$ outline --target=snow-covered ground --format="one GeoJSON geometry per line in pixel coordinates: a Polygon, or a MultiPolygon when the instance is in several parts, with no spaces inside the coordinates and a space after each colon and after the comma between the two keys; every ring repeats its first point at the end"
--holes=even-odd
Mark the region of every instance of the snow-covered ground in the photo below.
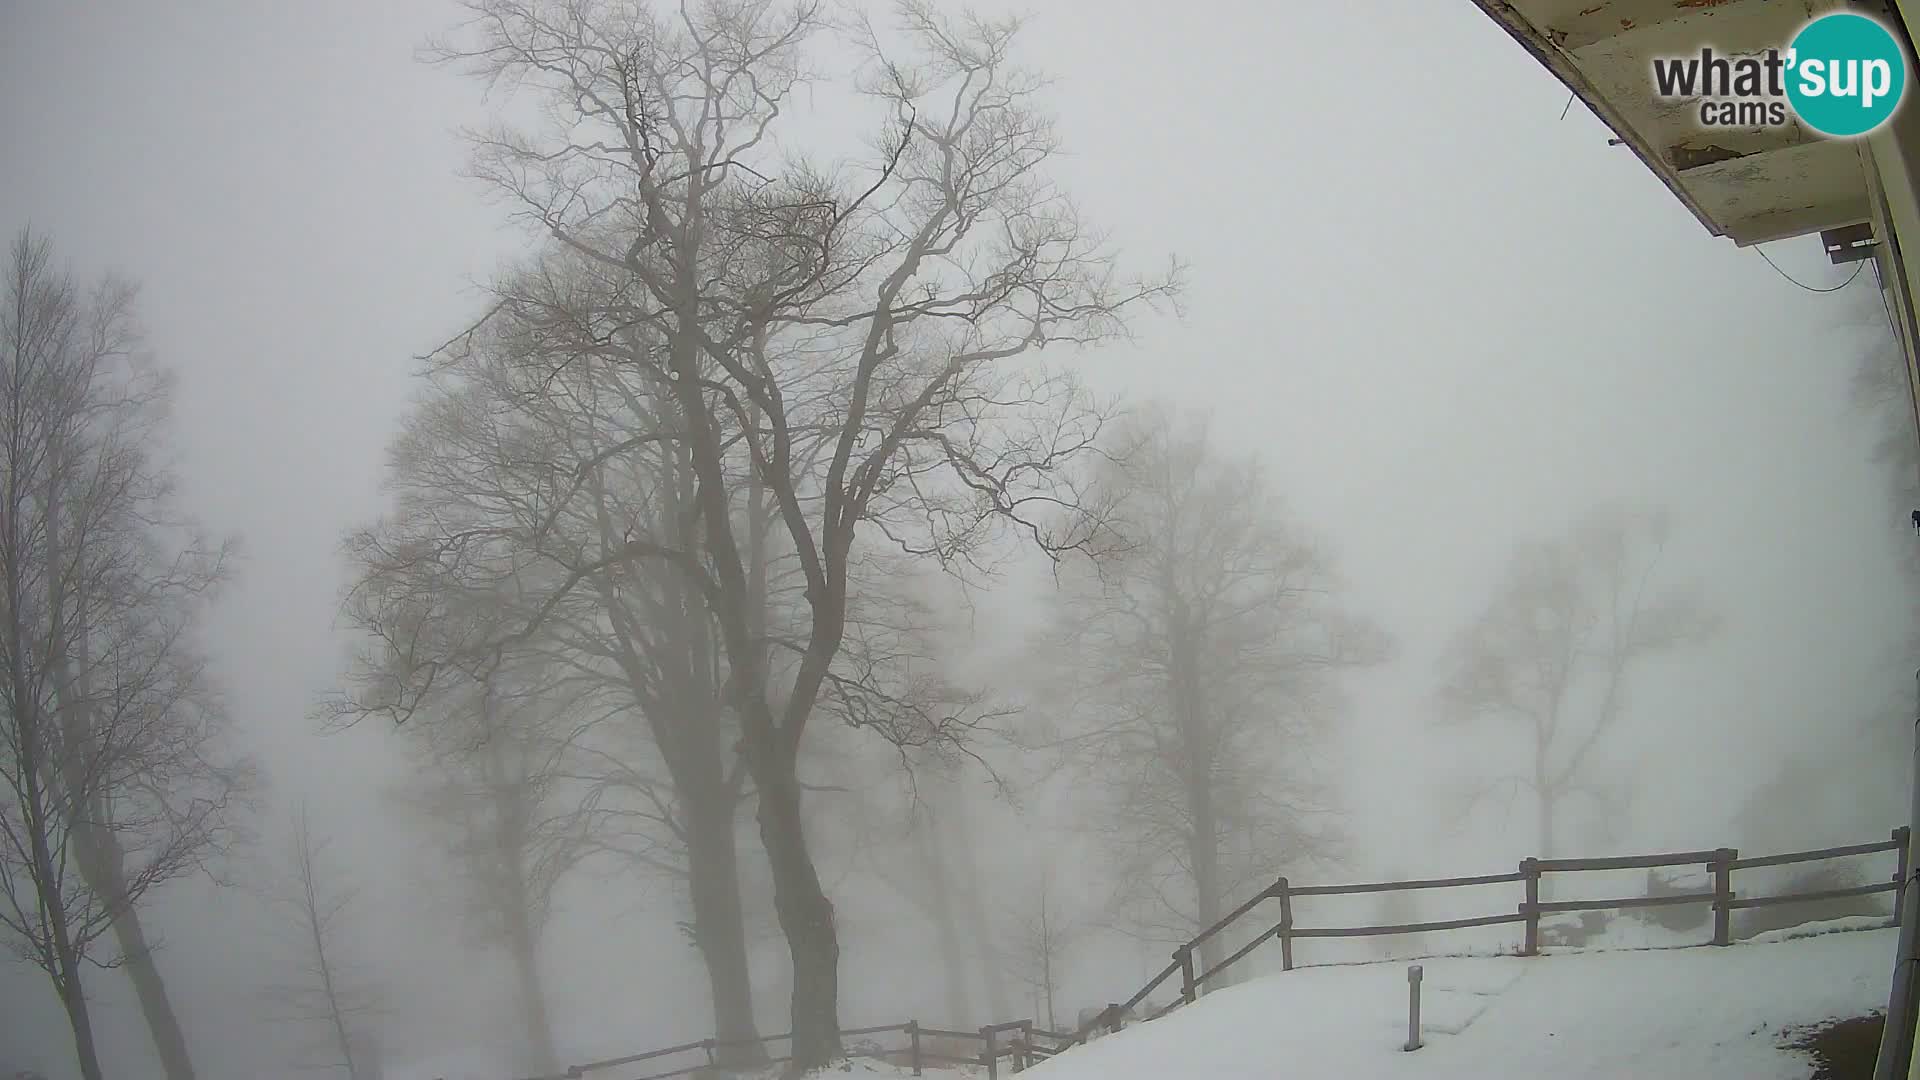
{"type": "Polygon", "coordinates": [[[1022,1074],[1035,1080],[1255,1080],[1279,1076],[1445,1080],[1552,1077],[1570,1080],[1655,1080],[1714,1077],[1748,1080],[1804,1080],[1810,1069],[1805,1057],[1780,1047],[1794,1028],[1884,1008],[1897,933],[1872,920],[1844,920],[1783,931],[1733,946],[1572,951],[1539,957],[1447,957],[1423,959],[1423,1048],[1410,1054],[1400,1049],[1407,1036],[1407,979],[1405,963],[1361,964],[1298,970],[1210,993],[1198,1004],[1094,1042],[1022,1074]]]}
{"type": "MultiPolygon", "coordinates": [[[[1897,934],[1884,919],[1861,917],[1776,931],[1724,948],[1701,947],[1696,932],[1676,933],[1622,919],[1587,948],[1549,950],[1541,957],[1477,955],[1423,957],[1422,1049],[1408,1054],[1406,962],[1336,964],[1271,975],[1209,994],[1197,1004],[1094,1042],[1021,1074],[1032,1080],[1263,1080],[1276,1076],[1458,1080],[1553,1077],[1568,1080],[1672,1080],[1722,1077],[1743,1080],[1805,1080],[1810,1068],[1804,1056],[1782,1047],[1799,1028],[1884,1008],[1897,934]]],[[[503,1080],[496,1066],[446,1060],[399,1072],[408,1080],[503,1080]]],[[[906,1080],[911,1069],[857,1059],[824,1075],[859,1080],[906,1080]]],[[[931,1080],[971,1080],[985,1075],[982,1068],[926,1069],[931,1080]]]]}

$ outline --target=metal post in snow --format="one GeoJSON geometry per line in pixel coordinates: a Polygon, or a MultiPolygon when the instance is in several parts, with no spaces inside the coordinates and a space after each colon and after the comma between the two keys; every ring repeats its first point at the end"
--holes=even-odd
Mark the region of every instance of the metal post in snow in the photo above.
{"type": "Polygon", "coordinates": [[[1409,1052],[1419,1049],[1422,1044],[1420,1038],[1420,989],[1423,976],[1423,969],[1421,965],[1409,965],[1407,974],[1409,987],[1409,1038],[1402,1049],[1409,1052]]]}

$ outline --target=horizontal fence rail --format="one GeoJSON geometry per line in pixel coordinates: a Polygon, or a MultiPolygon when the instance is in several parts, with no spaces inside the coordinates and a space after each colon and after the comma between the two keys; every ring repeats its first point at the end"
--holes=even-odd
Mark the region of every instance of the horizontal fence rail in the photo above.
{"type": "Polygon", "coordinates": [[[1450,878],[1324,886],[1291,887],[1290,892],[1294,896],[1341,895],[1473,886],[1520,882],[1526,877],[1522,872],[1450,878]]]}
{"type": "Polygon", "coordinates": [[[1648,868],[1710,863],[1721,853],[1717,850],[1654,854],[1650,855],[1580,859],[1536,859],[1527,861],[1539,872],[1572,872],[1648,868]]]}
{"type": "MultiPolygon", "coordinates": [[[[1731,848],[1580,859],[1525,859],[1514,872],[1461,877],[1331,885],[1294,886],[1283,876],[1174,951],[1171,962],[1124,1003],[1111,1003],[1070,1033],[1036,1027],[1031,1020],[1008,1021],[968,1031],[922,1026],[917,1021],[843,1030],[843,1036],[905,1035],[900,1048],[871,1049],[851,1056],[877,1057],[910,1067],[917,1077],[928,1063],[983,1065],[990,1080],[997,1080],[1002,1061],[1013,1073],[1133,1022],[1151,1021],[1198,999],[1206,985],[1271,941],[1279,941],[1283,971],[1294,969],[1293,942],[1297,939],[1361,938],[1428,933],[1524,923],[1524,938],[1517,950],[1523,957],[1539,953],[1542,915],[1702,904],[1712,907],[1712,945],[1730,945],[1732,911],[1893,893],[1896,924],[1908,868],[1907,827],[1901,826],[1883,841],[1744,858],[1731,848]],[[1482,916],[1387,925],[1303,928],[1294,922],[1294,898],[1509,885],[1523,885],[1525,895],[1511,909],[1482,916]],[[1735,871],[1897,852],[1898,867],[1891,879],[1846,887],[1741,897],[1732,890],[1735,871]],[[1541,901],[1540,882],[1549,874],[1679,867],[1700,866],[1712,880],[1711,889],[1606,899],[1541,901]],[[1249,918],[1270,900],[1277,905],[1277,919],[1224,959],[1199,970],[1195,956],[1202,945],[1249,918]],[[1181,991],[1171,1002],[1139,1013],[1144,1001],[1178,975],[1181,991]],[[948,1053],[955,1042],[979,1049],[965,1054],[948,1053]],[[923,1040],[939,1040],[945,1049],[925,1046],[923,1040]]],[[[571,1067],[558,1077],[529,1080],[582,1080],[589,1073],[702,1051],[706,1060],[685,1067],[621,1080],[661,1080],[717,1069],[716,1050],[732,1046],[776,1043],[791,1038],[785,1033],[732,1042],[709,1039],[571,1067]]],[[[769,1064],[790,1060],[790,1056],[767,1056],[769,1064]]]]}
{"type": "Polygon", "coordinates": [[[1333,938],[1383,936],[1432,932],[1503,924],[1524,921],[1528,916],[1518,913],[1459,919],[1392,925],[1344,928],[1294,928],[1289,933],[1293,938],[1333,938]]]}
{"type": "MultiPolygon", "coordinates": [[[[901,1045],[856,1050],[848,1056],[875,1058],[910,1067],[917,1077],[929,1063],[983,1066],[990,1080],[997,1078],[1003,1064],[1016,1073],[1074,1044],[1076,1032],[1053,1032],[1025,1019],[993,1024],[970,1030],[924,1026],[914,1021],[841,1030],[842,1038],[902,1033],[901,1045]],[[967,1053],[947,1052],[955,1042],[968,1045],[967,1053]]],[[[702,1054],[702,1060],[661,1071],[634,1075],[623,1072],[618,1080],[665,1080],[685,1076],[721,1076],[729,1071],[716,1058],[719,1049],[790,1041],[790,1032],[751,1039],[731,1040],[709,1039],[570,1066],[563,1073],[526,1080],[581,1080],[595,1073],[650,1062],[682,1054],[702,1054]]],[[[791,1054],[768,1054],[761,1059],[762,1064],[773,1065],[791,1060],[791,1054]]]]}

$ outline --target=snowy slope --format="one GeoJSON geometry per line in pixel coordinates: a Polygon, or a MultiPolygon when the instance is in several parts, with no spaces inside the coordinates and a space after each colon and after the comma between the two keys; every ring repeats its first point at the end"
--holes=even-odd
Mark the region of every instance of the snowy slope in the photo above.
{"type": "Polygon", "coordinates": [[[1651,1080],[1707,1078],[1803,1080],[1810,1072],[1804,1057],[1780,1048],[1783,1030],[1885,1007],[1897,931],[1876,928],[1780,939],[1784,934],[1727,947],[1574,953],[1537,957],[1462,957],[1423,959],[1423,1049],[1406,1054],[1407,988],[1405,964],[1370,964],[1297,970],[1214,992],[1193,1006],[1078,1048],[1021,1075],[1036,1080],[1264,1080],[1277,1076],[1446,1080],[1553,1077],[1571,1080],[1651,1080]]]}

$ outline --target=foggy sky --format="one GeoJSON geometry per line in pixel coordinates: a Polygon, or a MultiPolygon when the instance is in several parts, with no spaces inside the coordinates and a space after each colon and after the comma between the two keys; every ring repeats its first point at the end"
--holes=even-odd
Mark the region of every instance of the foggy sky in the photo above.
{"type": "MultiPolygon", "coordinates": [[[[1714,238],[1592,117],[1545,71],[1467,0],[1360,0],[1337,4],[1213,3],[1175,14],[1164,3],[1038,3],[1021,54],[1057,77],[1049,99],[1069,151],[1054,172],[1138,264],[1177,254],[1193,265],[1185,318],[1145,321],[1135,343],[1106,347],[1075,362],[1101,391],[1212,409],[1222,439],[1260,455],[1301,518],[1325,538],[1356,607],[1396,631],[1397,662],[1360,680],[1348,749],[1356,832],[1381,860],[1424,858],[1424,775],[1437,650],[1478,605],[1515,539],[1553,533],[1596,499],[1626,495],[1664,502],[1675,514],[1668,570],[1703,582],[1729,627],[1720,641],[1635,691],[1635,744],[1650,792],[1633,826],[1640,843],[1715,846],[1740,797],[1781,761],[1817,746],[1820,727],[1880,714],[1899,727],[1910,685],[1899,654],[1911,608],[1894,575],[1904,535],[1870,453],[1875,428],[1848,404],[1863,322],[1880,318],[1870,276],[1838,295],[1812,295],[1784,281],[1755,254],[1714,238]]],[[[307,716],[341,671],[339,536],[378,513],[383,449],[406,403],[414,361],[478,310],[473,283],[527,242],[460,172],[466,154],[452,129],[485,118],[478,84],[414,61],[414,47],[457,17],[440,1],[12,3],[0,11],[0,224],[41,228],[84,278],[113,267],[139,279],[150,346],[179,376],[176,443],[185,499],[213,530],[241,533],[247,560],[209,640],[238,721],[267,760],[277,808],[303,792],[362,866],[369,891],[404,905],[409,858],[383,827],[373,792],[392,777],[376,731],[322,739],[307,716]]],[[[196,884],[161,903],[168,973],[203,1010],[234,997],[219,975],[234,929],[204,916],[240,906],[196,884]]],[[[619,898],[589,923],[557,931],[556,994],[616,993],[623,976],[588,962],[597,934],[684,949],[619,898]]],[[[9,963],[0,973],[0,1048],[31,1038],[65,1069],[63,1025],[38,974],[9,963]]],[[[128,997],[100,976],[109,1072],[143,1036],[128,997]]],[[[700,1004],[660,1000],[629,1031],[633,1049],[704,1023],[700,1004]]],[[[1448,848],[1437,870],[1470,873],[1502,866],[1513,844],[1485,833],[1448,848]]],[[[1795,277],[1824,287],[1843,279],[1809,236],[1768,250],[1795,277]]],[[[207,1048],[206,1075],[248,1076],[245,1056],[207,1048]]]]}

